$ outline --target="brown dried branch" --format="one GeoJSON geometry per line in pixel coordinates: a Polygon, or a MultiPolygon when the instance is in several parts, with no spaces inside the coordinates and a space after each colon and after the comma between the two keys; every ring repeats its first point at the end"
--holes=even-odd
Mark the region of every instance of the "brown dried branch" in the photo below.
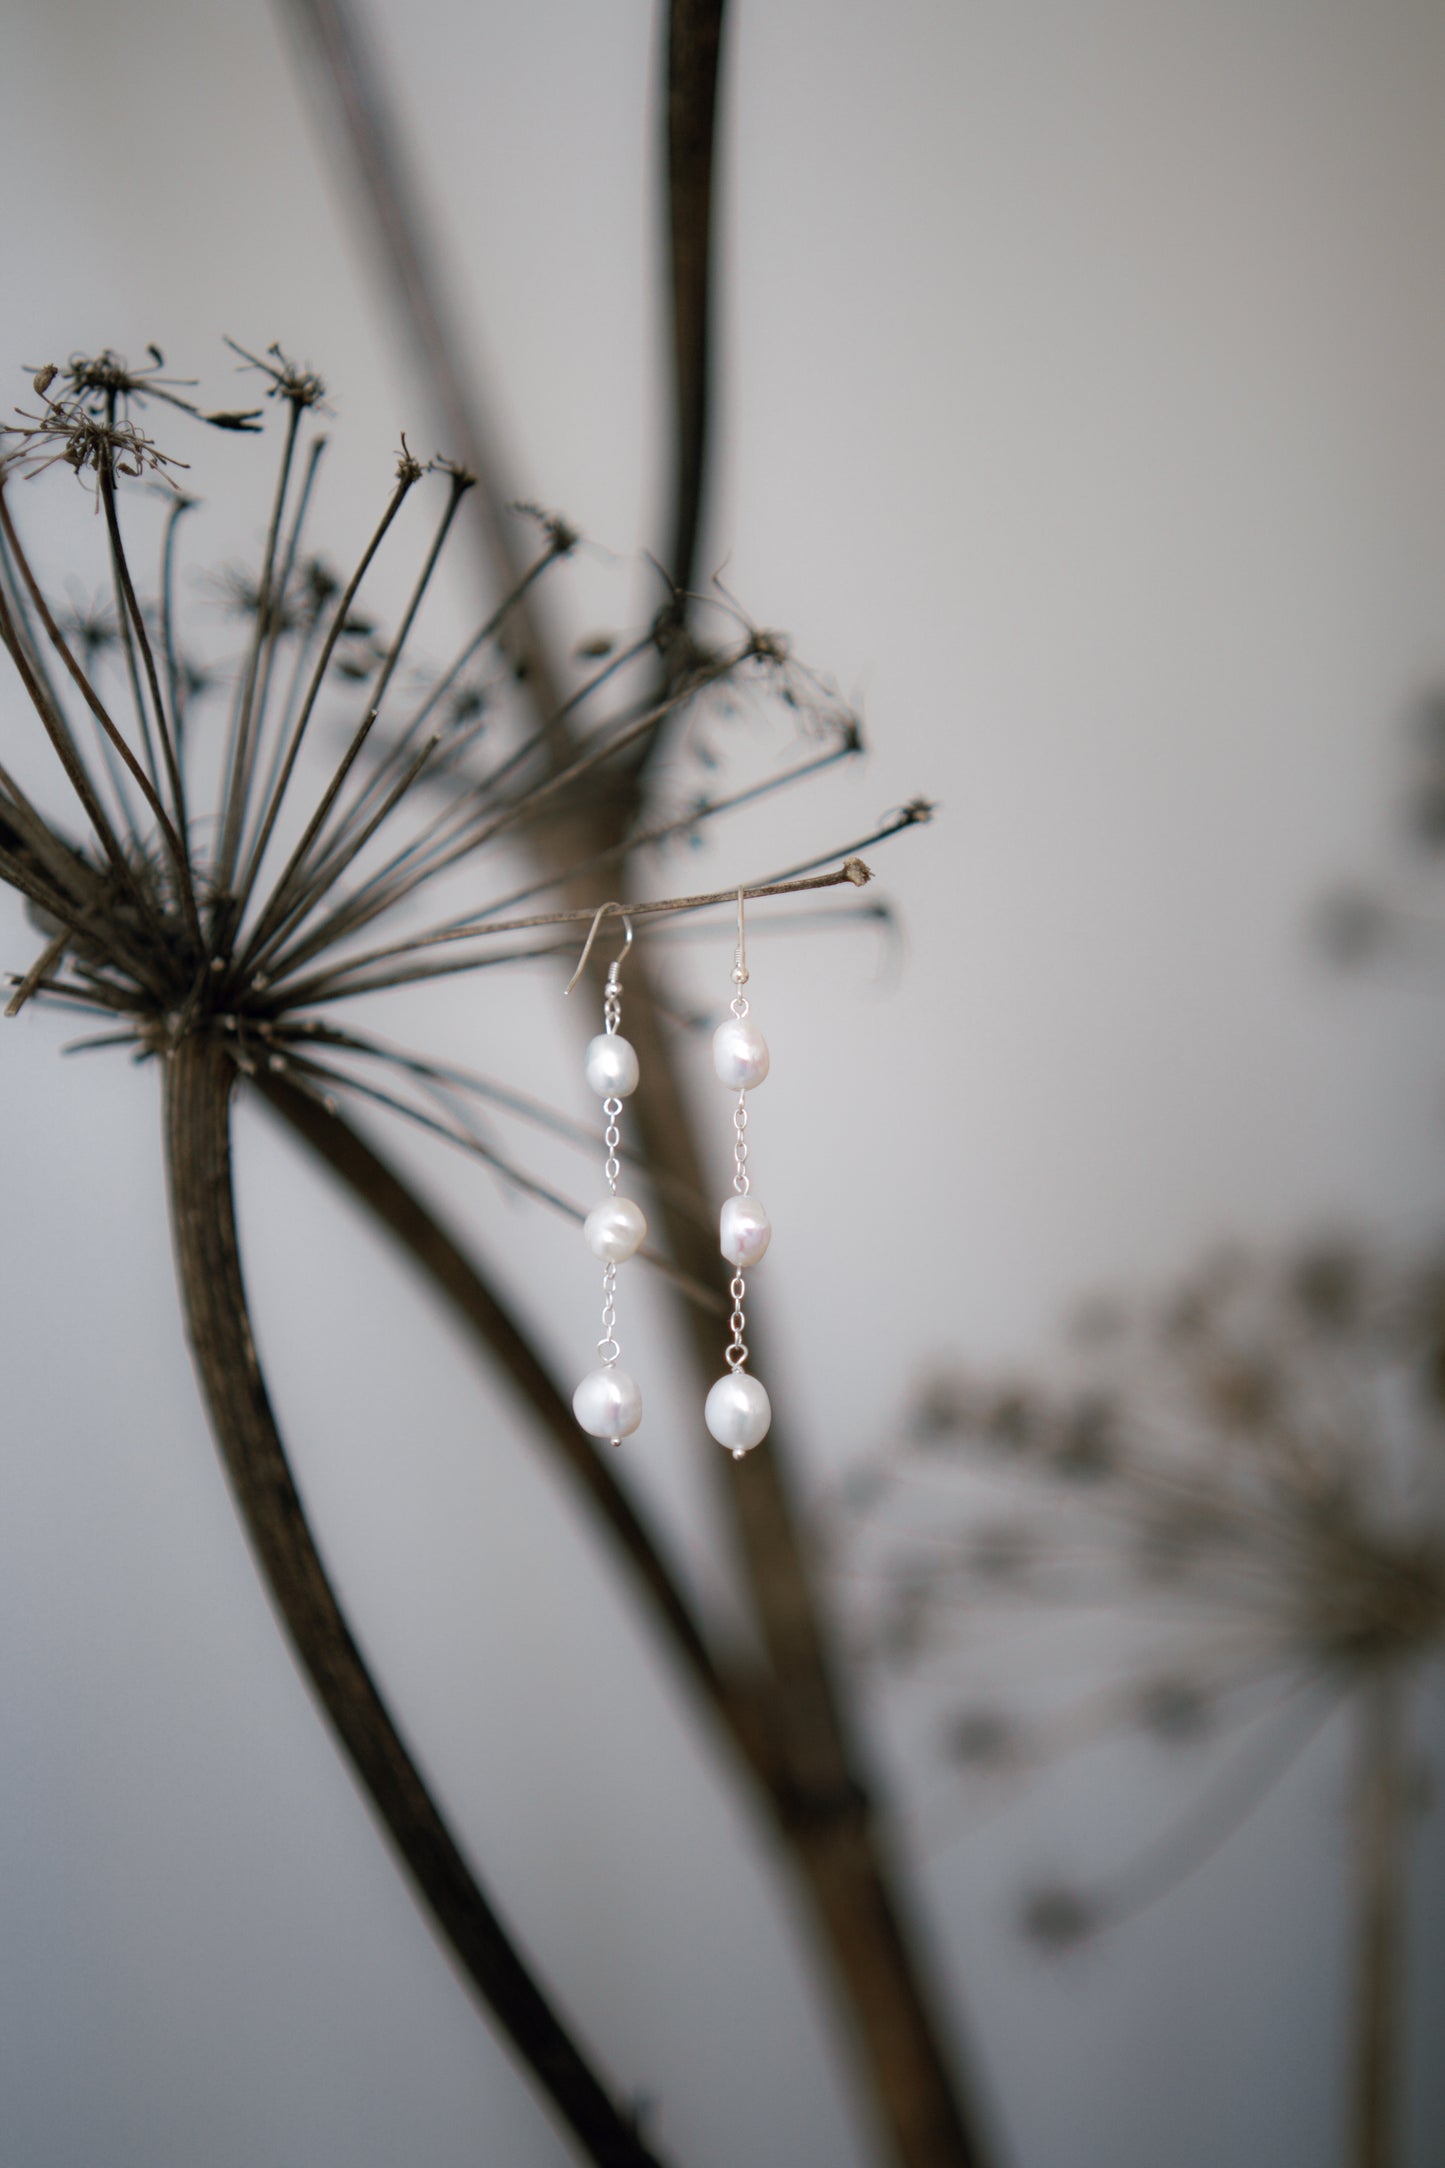
{"type": "MultiPolygon", "coordinates": [[[[508,517],[517,493],[508,483],[496,433],[462,357],[463,348],[395,121],[362,26],[347,0],[279,0],[279,7],[319,95],[324,125],[357,183],[367,234],[398,306],[391,313],[410,342],[452,456],[479,482],[470,499],[486,560],[498,592],[511,593],[523,571],[508,532],[508,517]]],[[[560,676],[552,670],[532,598],[517,609],[518,635],[543,712],[551,712],[560,702],[560,676]]]]}
{"type": "MultiPolygon", "coordinates": [[[[920,1957],[921,1940],[899,1890],[826,1633],[791,1494],[786,1423],[776,1410],[769,1435],[741,1463],[727,1463],[724,1498],[748,1576],[768,1661],[767,1700],[773,1813],[806,1890],[831,1971],[838,2011],[854,2041],[855,2067],[864,2074],[874,2122],[891,2158],[909,2168],[977,2168],[990,2157],[974,2109],[943,2047],[936,1996],[920,1957]]],[[[716,1238],[668,1201],[677,1188],[706,1186],[692,1119],[643,969],[633,968],[627,1025],[649,1087],[633,1101],[649,1165],[666,1170],[671,1187],[658,1204],[674,1259],[691,1276],[715,1270],[716,1238]]],[[[680,1305],[676,1323],[692,1349],[696,1374],[710,1383],[717,1367],[716,1332],[680,1305]]],[[[763,1334],[750,1318],[749,1343],[757,1371],[766,1371],[763,1334]]]]}
{"type": "Polygon", "coordinates": [[[670,305],[673,354],[674,442],[671,528],[665,560],[678,591],[693,587],[704,508],[711,412],[715,134],[724,0],[668,0],[665,116],[670,305]]]}
{"type": "Polygon", "coordinates": [[[253,1086],[298,1138],[313,1150],[422,1271],[491,1363],[499,1368],[536,1419],[543,1440],[569,1487],[582,1497],[624,1559],[647,1605],[698,1695],[751,1762],[758,1761],[762,1748],[752,1694],[732,1669],[721,1670],[702,1627],[652,1536],[601,1454],[578,1427],[569,1402],[496,1289],[431,1210],[425,1206],[378,1150],[340,1115],[282,1075],[261,1070],[253,1086]]]}
{"type": "MultiPolygon", "coordinates": [[[[977,2120],[950,2069],[919,1948],[868,1800],[861,1750],[846,1719],[788,1494],[782,1433],[778,1426],[726,1487],[735,1534],[744,1556],[772,1669],[770,1711],[778,1769],[773,1805],[809,1894],[867,2081],[875,2117],[899,2168],[978,2168],[987,2156],[977,2120]]],[[[349,161],[362,178],[370,235],[401,303],[401,318],[456,451],[474,472],[494,477],[496,466],[473,430],[455,333],[441,299],[434,258],[398,152],[398,132],[342,0],[287,0],[287,14],[302,29],[307,57],[318,63],[329,115],[339,118],[349,161]]],[[[675,1184],[700,1187],[700,1158],[669,1040],[657,1027],[656,1001],[634,1001],[629,1013],[649,1082],[648,1107],[640,1110],[649,1157],[675,1184]]],[[[640,739],[631,782],[606,808],[575,808],[536,835],[537,854],[549,876],[564,887],[577,863],[615,850],[636,826],[644,756],[655,731],[650,719],[615,738],[608,752],[640,739]]],[[[663,1214],[677,1266],[695,1278],[714,1271],[714,1245],[664,1203],[663,1214]]],[[[553,792],[590,763],[568,731],[549,740],[553,792]]],[[[715,1347],[688,1319],[680,1328],[694,1353],[699,1390],[705,1390],[715,1370],[715,1347]]],[[[506,492],[485,490],[504,590],[516,582],[498,517],[506,492]]],[[[533,649],[541,717],[555,714],[558,676],[533,649]]]]}
{"type": "Polygon", "coordinates": [[[235,1068],[220,1041],[197,1036],[179,1044],[166,1064],[167,1158],[174,1243],[189,1337],[212,1424],[254,1553],[298,1660],[406,1871],[479,1996],[496,2018],[588,2158],[606,2168],[661,2168],[657,2157],[582,2053],[532,1976],[469,1868],[405,1746],[364,1662],[321,1563],[273,1416],[252,1338],[235,1225],[228,1115],[235,1068]]]}

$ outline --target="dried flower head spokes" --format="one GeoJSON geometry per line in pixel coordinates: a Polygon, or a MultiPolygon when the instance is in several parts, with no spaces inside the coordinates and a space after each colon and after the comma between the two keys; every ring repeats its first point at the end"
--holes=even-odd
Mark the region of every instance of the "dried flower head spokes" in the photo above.
{"type": "MultiPolygon", "coordinates": [[[[0,769],[0,876],[26,897],[46,944],[15,990],[11,1013],[35,997],[91,1014],[106,1027],[88,1040],[162,1055],[192,1033],[223,1038],[240,1073],[278,1072],[325,1102],[343,1092],[402,1114],[578,1218],[582,1208],[523,1172],[490,1126],[497,1117],[559,1121],[495,1080],[411,1054],[352,1028],[349,1006],[361,997],[569,949],[580,910],[535,908],[549,889],[647,857],[859,750],[858,719],[832,691],[719,603],[716,636],[680,631],[679,599],[670,592],[636,633],[579,643],[577,682],[542,712],[526,679],[527,613],[537,584],[580,545],[559,517],[518,507],[519,572],[439,671],[414,662],[415,634],[472,478],[445,459],[420,460],[404,438],[378,519],[346,574],[327,570],[311,540],[327,442],[318,430],[325,385],[275,346],[262,355],[234,349],[281,421],[259,565],[227,586],[245,630],[238,650],[211,654],[179,624],[178,530],[195,497],[133,487],[185,465],[143,433],[131,412],[157,400],[184,422],[252,434],[264,408],[202,410],[156,352],[139,371],[111,352],[32,372],[34,400],[0,436],[0,639],[69,784],[74,805],[60,823],[45,812],[12,727],[0,769]],[[593,805],[662,748],[645,814],[614,847],[477,903],[488,847],[530,842],[584,801],[593,805]],[[37,568],[24,482],[61,465],[82,475],[97,495],[100,603],[58,608],[37,568]],[[718,741],[744,702],[775,703],[786,728],[784,753],[761,778],[727,794],[706,787],[718,741]],[[401,595],[394,631],[382,633],[362,589],[386,581],[401,595]],[[419,525],[414,568],[397,581],[396,559],[419,525]]],[[[863,879],[858,841],[748,891],[863,879]]],[[[637,905],[638,932],[713,899],[707,895],[637,905]]],[[[927,817],[921,802],[879,823],[880,838],[927,817]]]]}
{"type": "Polygon", "coordinates": [[[1211,1262],[1159,1311],[1135,1315],[1097,1307],[1081,1322],[1066,1384],[1042,1385],[943,1375],[924,1393],[896,1450],[858,1475],[837,1530],[864,1640],[885,1663],[914,1679],[947,1788],[924,1810],[939,1830],[963,1831],[1011,1796],[1016,1783],[1087,1747],[1132,1735],[1178,1751],[1186,1796],[1176,1822],[1133,1854],[1071,1877],[1045,1876],[1022,1897],[1020,1921],[1034,1941],[1061,1948],[1124,1918],[1211,1853],[1336,1710],[1404,1690],[1445,1654],[1445,1278],[1435,1265],[1391,1265],[1359,1247],[1332,1242],[1275,1261],[1237,1254],[1211,1262]]]}
{"type": "Polygon", "coordinates": [[[33,379],[41,411],[17,409],[17,420],[5,426],[1,435],[16,441],[0,450],[3,472],[35,476],[54,464],[66,464],[80,476],[92,476],[98,499],[103,476],[138,479],[148,472],[176,486],[170,470],[183,463],[162,452],[133,421],[97,415],[79,398],[52,398],[47,390],[55,372],[46,368],[33,379]]]}

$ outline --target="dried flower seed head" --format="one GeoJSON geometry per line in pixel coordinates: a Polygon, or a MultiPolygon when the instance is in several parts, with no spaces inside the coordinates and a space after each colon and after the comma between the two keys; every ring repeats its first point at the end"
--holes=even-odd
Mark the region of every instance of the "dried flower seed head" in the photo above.
{"type": "Polygon", "coordinates": [[[823,750],[730,800],[699,796],[686,813],[638,823],[637,754],[671,732],[681,766],[692,720],[758,662],[747,641],[717,642],[683,684],[647,682],[650,627],[608,653],[541,724],[512,691],[525,663],[524,596],[578,544],[574,529],[544,512],[539,553],[443,671],[413,671],[412,636],[471,475],[441,456],[424,465],[403,437],[389,496],[352,572],[337,575],[309,544],[324,438],[314,430],[322,380],[274,346],[263,357],[235,348],[285,411],[268,535],[258,568],[224,575],[218,590],[244,627],[240,652],[211,657],[182,637],[175,600],[177,519],[193,500],[170,491],[153,598],[136,577],[131,525],[154,510],[120,486],[178,465],[143,434],[127,410],[156,399],[199,421],[211,420],[165,375],[159,351],[138,371],[111,350],[34,372],[41,407],[9,428],[0,460],[0,641],[61,764],[86,832],[81,844],[45,817],[0,766],[0,876],[21,893],[47,941],[10,1003],[58,1002],[106,1022],[102,1040],[163,1057],[198,1035],[222,1044],[241,1077],[281,1076],[326,1107],[345,1094],[397,1114],[578,1219],[583,1211],[522,1171],[491,1132],[497,1107],[568,1125],[486,1079],[436,1065],[352,1028],[351,1006],[398,987],[531,958],[537,946],[497,937],[572,916],[545,908],[520,922],[507,915],[566,875],[479,903],[473,882],[490,844],[586,813],[590,826],[616,797],[618,849],[593,855],[584,872],[657,847],[845,755],[823,700],[814,721],[823,750]],[[17,525],[11,480],[62,463],[95,479],[110,600],[52,609],[17,525]],[[377,557],[394,550],[405,503],[428,505],[426,538],[394,631],[384,631],[361,592],[377,557]]]}
{"type": "Polygon", "coordinates": [[[443,454],[435,454],[427,464],[426,471],[445,475],[449,478],[455,491],[460,494],[476,486],[477,476],[443,454]]]}
{"type": "Polygon", "coordinates": [[[95,596],[88,601],[74,600],[69,608],[57,613],[60,628],[72,646],[78,649],[88,669],[93,667],[98,658],[116,647],[120,637],[118,622],[112,603],[95,596]]]}
{"type": "Polygon", "coordinates": [[[517,512],[540,526],[546,539],[551,555],[561,558],[570,555],[579,545],[581,537],[577,529],[561,515],[532,502],[517,502],[514,507],[517,512]]]}
{"type": "MultiPolygon", "coordinates": [[[[980,1707],[1022,1724],[987,1666],[1007,1659],[1006,1625],[1061,1621],[1053,1682],[1035,1668],[1030,1691],[1050,1703],[1045,1723],[1030,1700],[1030,1771],[1060,1753],[1131,1729],[1166,1745],[1198,1744],[1200,1783],[1218,1758],[1225,1775],[1152,1862],[1124,1866],[1088,1904],[1089,1931],[1122,1918],[1208,1853],[1334,1710],[1395,1695],[1445,1661],[1445,1500],[1438,1477],[1444,1430],[1445,1277],[1437,1261],[1390,1265],[1358,1243],[1330,1239],[1273,1260],[1234,1253],[1212,1259],[1158,1311],[1123,1312],[1110,1335],[1074,1342],[1068,1365],[1087,1382],[1001,1386],[949,1372],[927,1388],[896,1450],[876,1463],[871,1488],[855,1480],[845,1502],[852,1543],[835,1533],[830,1555],[847,1563],[854,1601],[888,1624],[890,1658],[911,1669],[926,1660],[928,1681],[955,1706],[966,1681],[980,1707]],[[1076,1684],[1087,1660],[1119,1683],[1102,1691],[1076,1684]],[[999,1517],[999,1485],[1016,1499],[1013,1514],[999,1517]]],[[[1029,1900],[1032,1938],[1053,1944],[1077,1938],[1070,1911],[1051,1912],[1036,1892],[1029,1900]]],[[[951,1719],[941,1721],[946,1756],[959,1779],[989,1760],[987,1731],[960,1750],[951,1719]]]]}
{"type": "MultiPolygon", "coordinates": [[[[150,366],[134,370],[124,357],[109,348],[94,356],[72,355],[62,371],[70,397],[93,415],[104,420],[128,419],[131,403],[143,406],[153,399],[220,429],[254,434],[259,427],[259,409],[206,411],[180,394],[194,385],[192,380],[164,377],[164,359],[158,347],[149,346],[150,366]]],[[[35,390],[45,393],[59,372],[51,364],[34,378],[35,390]]]]}
{"type": "Polygon", "coordinates": [[[37,475],[56,463],[68,464],[78,475],[94,474],[97,488],[121,475],[134,480],[149,472],[175,487],[168,470],[186,465],[163,452],[134,423],[95,418],[81,402],[44,399],[44,411],[39,415],[17,408],[18,422],[0,426],[0,435],[20,440],[13,450],[0,449],[0,474],[37,475]]]}
{"type": "Polygon", "coordinates": [[[283,400],[298,414],[325,407],[326,387],[318,373],[288,357],[278,343],[273,343],[263,356],[256,356],[227,336],[225,343],[240,356],[245,367],[259,372],[266,380],[266,397],[283,400]]]}

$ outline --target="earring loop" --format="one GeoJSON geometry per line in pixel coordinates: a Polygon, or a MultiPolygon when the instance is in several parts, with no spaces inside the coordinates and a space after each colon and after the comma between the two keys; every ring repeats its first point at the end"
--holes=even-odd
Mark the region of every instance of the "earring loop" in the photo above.
{"type": "Polygon", "coordinates": [[[623,948],[609,966],[607,984],[609,988],[619,988],[621,969],[633,945],[634,935],[631,921],[622,903],[610,900],[600,905],[594,915],[577,966],[565,990],[569,996],[584,972],[603,917],[610,912],[615,912],[621,917],[624,934],[623,948]]]}

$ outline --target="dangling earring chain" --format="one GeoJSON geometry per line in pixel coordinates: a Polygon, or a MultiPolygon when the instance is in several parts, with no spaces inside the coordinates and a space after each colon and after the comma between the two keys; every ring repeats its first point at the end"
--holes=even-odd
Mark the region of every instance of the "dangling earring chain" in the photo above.
{"type": "MultiPolygon", "coordinates": [[[[617,1258],[608,1253],[603,1270],[602,1336],[597,1343],[597,1352],[604,1365],[610,1367],[617,1363],[621,1350],[615,1336],[616,1308],[617,1258]]],[[[614,1095],[604,1099],[603,1110],[606,1117],[604,1174],[610,1199],[616,1199],[620,1166],[619,1162],[621,1099],[614,1095]]],[[[617,981],[618,963],[611,965],[604,995],[604,1036],[618,1036],[621,1017],[620,989],[617,981]]]]}
{"type": "Polygon", "coordinates": [[[600,1366],[583,1377],[573,1396],[574,1412],[581,1427],[592,1436],[609,1438],[614,1447],[639,1427],[642,1411],[641,1395],[634,1378],[618,1367],[621,1350],[615,1335],[617,1266],[635,1254],[647,1236],[647,1222],[638,1204],[618,1195],[620,1127],[623,1099],[636,1090],[640,1069],[634,1048],[620,1034],[621,1008],[620,971],[633,939],[631,923],[619,905],[608,902],[596,913],[568,994],[580,979],[603,915],[615,910],[622,919],[625,939],[622,953],[610,964],[604,991],[604,1031],[590,1041],[584,1060],[585,1080],[603,1101],[606,1198],[587,1215],[582,1233],[589,1248],[603,1263],[602,1337],[596,1342],[600,1366]]]}
{"type": "MultiPolygon", "coordinates": [[[[733,1187],[738,1199],[748,1198],[750,1191],[750,1180],[747,1170],[749,1151],[747,1136],[748,1121],[747,1092],[741,1089],[733,1115],[735,1172],[733,1187]]],[[[745,1319],[743,1307],[746,1291],[744,1274],[739,1268],[729,1285],[734,1307],[729,1321],[733,1337],[726,1354],[729,1370],[735,1372],[745,1365],[748,1352],[744,1339],[745,1319]]],[[[734,1016],[740,1020],[747,1016],[749,1005],[740,992],[731,1005],[734,1016]]],[[[724,1256],[731,1254],[724,1245],[724,1256]]]]}
{"type": "Polygon", "coordinates": [[[730,1284],[733,1306],[730,1321],[732,1338],[725,1354],[729,1372],[708,1391],[704,1418],[711,1435],[737,1458],[761,1442],[770,1427],[771,1407],[765,1388],[747,1372],[744,1268],[759,1263],[769,1245],[772,1229],[765,1209],[750,1193],[747,1092],[766,1079],[770,1064],[766,1041],[749,1019],[749,1003],[743,990],[749,979],[746,958],[743,890],[739,889],[737,945],[732,977],[736,992],[731,1003],[732,1021],[721,1024],[713,1037],[713,1062],[719,1080],[738,1093],[733,1115],[735,1169],[732,1195],[723,1204],[720,1217],[721,1254],[736,1267],[730,1284]]]}

